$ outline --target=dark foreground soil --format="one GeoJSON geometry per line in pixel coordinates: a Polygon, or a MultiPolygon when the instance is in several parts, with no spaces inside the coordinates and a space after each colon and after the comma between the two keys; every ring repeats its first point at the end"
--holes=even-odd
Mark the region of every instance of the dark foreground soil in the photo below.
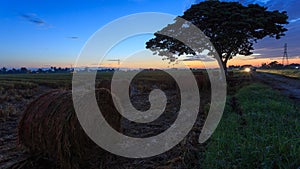
{"type": "MultiPolygon", "coordinates": [[[[50,169],[59,168],[59,165],[47,157],[39,156],[33,156],[24,148],[18,145],[18,140],[17,131],[18,123],[27,105],[39,96],[54,89],[39,87],[34,89],[30,90],[30,97],[19,97],[19,90],[13,89],[13,93],[4,93],[10,96],[15,96],[9,99],[4,99],[0,104],[3,108],[8,109],[6,113],[2,113],[0,117],[0,169],[50,169]],[[7,104],[9,104],[12,108],[8,107],[7,104]]],[[[168,169],[195,168],[199,168],[200,153],[198,152],[204,151],[204,145],[200,145],[198,142],[198,138],[205,118],[203,114],[199,113],[197,121],[189,135],[179,144],[169,151],[156,157],[144,159],[129,159],[109,154],[107,156],[103,161],[101,168],[125,169],[134,168],[155,168],[168,169]]],[[[177,98],[172,96],[168,105],[164,117],[160,120],[150,125],[139,125],[135,123],[131,123],[127,120],[122,121],[123,132],[127,135],[132,136],[147,137],[158,134],[168,128],[176,118],[176,110],[179,106],[171,100],[177,98]]],[[[134,96],[133,100],[135,100],[136,108],[141,110],[145,108],[148,96],[143,94],[134,96]]],[[[209,92],[205,93],[201,93],[201,101],[202,106],[209,102],[209,92]]]]}
{"type": "Polygon", "coordinates": [[[31,157],[26,151],[18,146],[18,142],[17,129],[18,123],[27,105],[33,100],[42,94],[51,90],[50,88],[44,87],[39,87],[34,89],[21,90],[15,89],[9,89],[2,91],[2,99],[0,103],[1,108],[0,123],[0,169],[11,168],[14,164],[21,163],[31,157]]]}

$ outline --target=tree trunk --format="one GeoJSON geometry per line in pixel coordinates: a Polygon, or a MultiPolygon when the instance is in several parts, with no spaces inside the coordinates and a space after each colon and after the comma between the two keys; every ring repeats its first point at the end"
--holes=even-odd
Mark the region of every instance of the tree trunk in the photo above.
{"type": "Polygon", "coordinates": [[[222,59],[222,64],[226,78],[228,76],[227,65],[227,58],[224,62],[222,59]]]}

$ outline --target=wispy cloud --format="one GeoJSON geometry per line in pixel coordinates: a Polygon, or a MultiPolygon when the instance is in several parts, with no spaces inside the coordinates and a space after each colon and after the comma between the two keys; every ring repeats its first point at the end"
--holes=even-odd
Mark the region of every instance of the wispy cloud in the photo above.
{"type": "Polygon", "coordinates": [[[48,28],[53,27],[44,20],[38,17],[37,14],[33,13],[21,13],[20,16],[24,19],[25,19],[29,22],[38,26],[42,26],[48,28]]]}
{"type": "Polygon", "coordinates": [[[267,3],[271,0],[256,0],[255,2],[267,3]]]}
{"type": "Polygon", "coordinates": [[[205,61],[210,62],[211,61],[215,61],[215,59],[209,56],[205,55],[197,55],[193,56],[186,56],[186,58],[181,61],[205,61]]]}
{"type": "Polygon", "coordinates": [[[296,18],[298,19],[293,19],[288,22],[293,23],[299,21],[300,21],[300,18],[296,18]]]}
{"type": "Polygon", "coordinates": [[[65,38],[73,40],[76,40],[80,38],[76,36],[70,36],[65,38]]]}

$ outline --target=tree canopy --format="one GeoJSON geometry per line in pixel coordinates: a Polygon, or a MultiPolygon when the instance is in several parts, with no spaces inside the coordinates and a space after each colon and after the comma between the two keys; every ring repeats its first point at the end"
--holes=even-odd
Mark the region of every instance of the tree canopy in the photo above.
{"type": "MultiPolygon", "coordinates": [[[[209,0],[193,5],[186,11],[185,11],[183,16],[179,16],[197,27],[208,37],[220,59],[226,71],[227,61],[238,54],[247,56],[252,54],[253,44],[257,42],[257,40],[262,39],[268,36],[272,38],[280,39],[287,30],[284,26],[287,22],[288,17],[285,11],[281,12],[277,10],[273,11],[269,11],[268,9],[257,4],[249,4],[247,7],[237,2],[221,2],[217,0],[209,0]]],[[[177,39],[161,34],[161,32],[172,32],[175,34],[179,34],[183,32],[180,30],[185,28],[184,23],[180,22],[178,18],[176,18],[174,23],[168,25],[162,30],[155,33],[155,37],[146,42],[146,47],[159,55],[164,56],[167,51],[173,54],[173,57],[167,57],[172,61],[176,60],[181,55],[185,54],[190,55],[188,54],[196,55],[202,52],[205,48],[194,51],[185,44],[177,39]]],[[[193,41],[198,41],[202,38],[189,38],[193,41]]]]}

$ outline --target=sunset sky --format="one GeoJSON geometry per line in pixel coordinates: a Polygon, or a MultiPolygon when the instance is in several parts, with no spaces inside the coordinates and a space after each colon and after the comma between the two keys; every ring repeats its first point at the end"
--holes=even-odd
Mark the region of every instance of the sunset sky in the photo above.
{"type": "MultiPolygon", "coordinates": [[[[68,67],[74,65],[79,54],[88,39],[98,30],[105,25],[114,20],[127,15],[143,12],[160,12],[175,15],[180,15],[194,3],[201,2],[198,0],[106,0],[91,0],[87,1],[79,0],[58,1],[52,0],[4,0],[0,2],[0,33],[1,37],[0,54],[0,67],[44,67],[55,66],[68,67]]],[[[288,43],[288,52],[290,59],[290,63],[300,63],[300,9],[300,0],[239,0],[242,4],[255,3],[266,6],[271,10],[287,10],[290,24],[286,26],[289,30],[284,38],[277,40],[267,38],[258,42],[255,46],[254,55],[249,57],[239,56],[229,62],[229,65],[236,65],[251,64],[259,66],[262,63],[269,63],[276,60],[281,62],[284,43],[288,43]]],[[[150,39],[153,35],[144,35],[132,38],[117,46],[108,55],[107,60],[112,59],[119,59],[124,60],[128,55],[144,49],[146,41],[150,39]]],[[[140,62],[149,63],[152,59],[144,59],[148,56],[141,54],[141,58],[136,59],[140,62]]],[[[102,65],[109,66],[117,66],[117,62],[109,61],[105,61],[102,65]]],[[[185,63],[194,67],[195,63],[185,63]]],[[[81,65],[84,66],[96,66],[94,65],[81,65]]]]}

